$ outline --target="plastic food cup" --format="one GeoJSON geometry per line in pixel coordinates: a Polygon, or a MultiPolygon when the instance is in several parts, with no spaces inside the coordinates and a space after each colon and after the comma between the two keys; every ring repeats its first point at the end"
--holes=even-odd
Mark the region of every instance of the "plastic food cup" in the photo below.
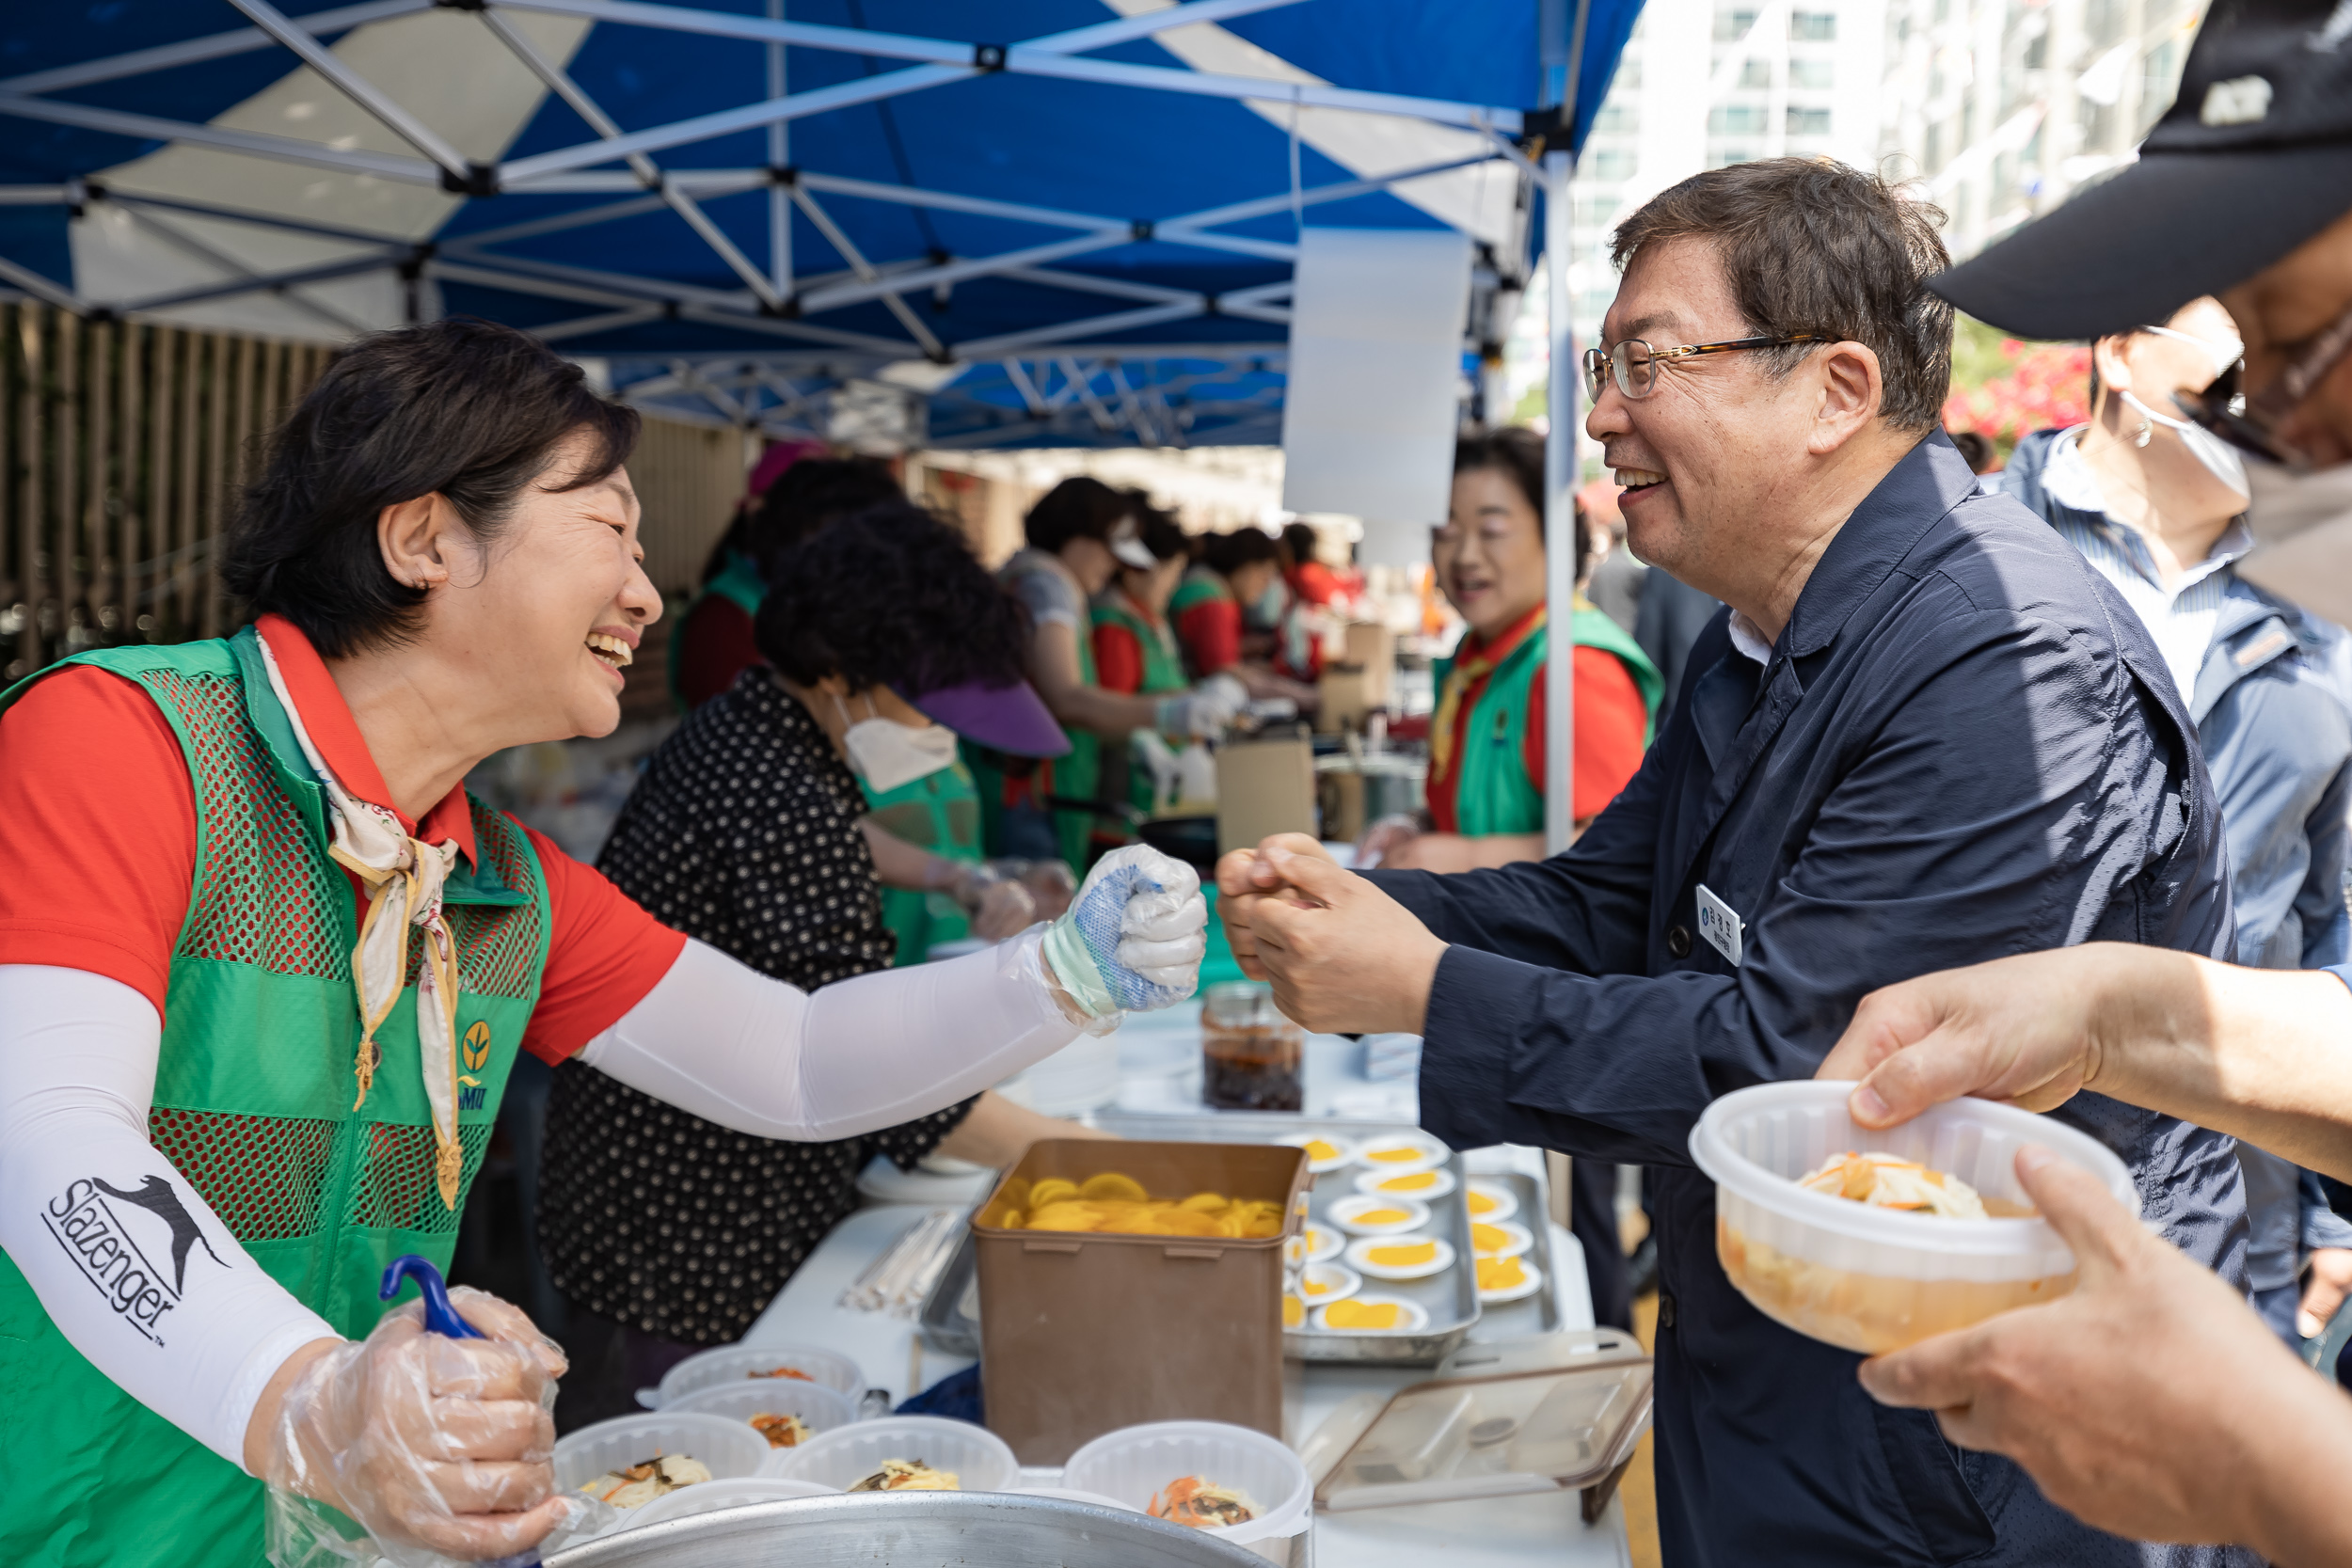
{"type": "Polygon", "coordinates": [[[1018,1495],[1046,1497],[1087,1506],[1138,1513],[1143,1511],[1103,1494],[1057,1485],[1018,1488],[1018,1495]]]}
{"type": "Polygon", "coordinates": [[[933,1469],[957,1473],[962,1492],[1011,1491],[1019,1481],[1019,1464],[1012,1450],[992,1433],[972,1423],[939,1417],[893,1416],[854,1423],[819,1435],[787,1452],[780,1472],[788,1479],[813,1481],[844,1492],[882,1468],[883,1460],[921,1461],[933,1469]]]}
{"type": "Polygon", "coordinates": [[[1852,1123],[1846,1105],[1851,1083],[1803,1081],[1757,1085],[1719,1098],[1705,1112],[1689,1138],[1693,1160],[1717,1184],[1717,1256],[1735,1287],[1765,1315],[1808,1337],[1868,1355],[1891,1352],[2011,1308],[2058,1299],[2074,1288],[2076,1260],[2056,1230],[2033,1213],[2012,1164],[2019,1148],[2036,1144],[2096,1175],[2117,1199],[2137,1213],[2138,1197],[2123,1163],[2097,1140],[2045,1117],[1980,1100],[1957,1099],[1895,1129],[1873,1132],[1852,1123]],[[1835,1155],[1848,1151],[1885,1151],[1956,1177],[1976,1188],[1995,1218],[1963,1220],[1876,1207],[1804,1189],[1796,1181],[1835,1155]]]}
{"type": "MultiPolygon", "coordinates": [[[[617,1418],[584,1427],[557,1441],[552,1453],[556,1491],[571,1493],[607,1472],[662,1456],[685,1456],[697,1460],[708,1469],[714,1482],[758,1476],[770,1449],[765,1437],[742,1421],[708,1413],[662,1411],[617,1418]]],[[[637,1510],[618,1510],[618,1528],[632,1524],[637,1510]]],[[[691,1484],[669,1496],[693,1492],[698,1487],[691,1484]]]]}
{"type": "MultiPolygon", "coordinates": [[[[768,1413],[796,1415],[809,1427],[812,1435],[848,1426],[857,1418],[848,1397],[821,1385],[787,1379],[763,1379],[715,1386],[687,1394],[663,1406],[663,1412],[712,1414],[748,1425],[755,1415],[768,1413]]],[[[760,1474],[772,1477],[780,1474],[783,1460],[792,1449],[771,1447],[760,1474]]]]}
{"type": "Polygon", "coordinates": [[[1200,1530],[1278,1562],[1289,1561],[1288,1542],[1311,1526],[1311,1482],[1299,1457],[1278,1439],[1249,1429],[1218,1422],[1168,1420],[1121,1429],[1094,1439],[1072,1454],[1062,1472],[1065,1486],[1098,1493],[1143,1512],[1170,1482],[1191,1475],[1243,1493],[1257,1506],[1257,1515],[1246,1523],[1200,1530]]]}
{"type": "Polygon", "coordinates": [[[831,1351],[803,1346],[755,1347],[737,1345],[709,1350],[681,1361],[663,1376],[659,1386],[657,1409],[691,1392],[739,1381],[790,1384],[803,1379],[758,1376],[785,1367],[806,1374],[806,1379],[832,1388],[854,1402],[863,1392],[866,1383],[857,1364],[831,1351]]]}
{"type": "Polygon", "coordinates": [[[815,1483],[766,1477],[713,1481],[670,1493],[625,1515],[621,1528],[629,1528],[773,1501],[837,1495],[836,1490],[815,1483]]]}

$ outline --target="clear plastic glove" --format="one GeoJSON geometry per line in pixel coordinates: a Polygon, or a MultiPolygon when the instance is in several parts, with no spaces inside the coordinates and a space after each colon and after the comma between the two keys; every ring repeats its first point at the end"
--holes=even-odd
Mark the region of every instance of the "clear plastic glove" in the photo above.
{"type": "MultiPolygon", "coordinates": [[[[535,1546],[594,1508],[585,1498],[554,1496],[552,1404],[565,1357],[518,1308],[483,1292],[462,1288],[451,1291],[453,1305],[486,1339],[452,1339],[423,1329],[421,1303],[413,1301],[386,1314],[365,1340],[334,1346],[300,1370],[279,1405],[261,1475],[274,1489],[327,1504],[365,1527],[388,1560],[405,1568],[512,1556],[535,1546]]],[[[319,1527],[316,1516],[295,1500],[273,1497],[271,1534],[319,1527]]]]}
{"type": "Polygon", "coordinates": [[[964,911],[973,935],[988,942],[1001,941],[1026,927],[1038,918],[1036,900],[1027,887],[995,863],[943,862],[951,868],[941,886],[964,911]]]}
{"type": "Polygon", "coordinates": [[[1131,732],[1129,744],[1132,759],[1152,781],[1153,804],[1152,816],[1162,815],[1181,798],[1183,776],[1177,753],[1158,733],[1147,729],[1131,732]]]}
{"type": "Polygon", "coordinates": [[[1205,947],[1206,905],[1195,868],[1144,846],[1133,845],[1112,851],[1095,863],[1068,912],[1046,932],[1043,951],[1052,969],[1079,1008],[1097,1021],[1121,1012],[1167,1007],[1193,994],[1205,947]]]}
{"type": "Polygon", "coordinates": [[[1219,735],[1248,704],[1248,692],[1236,678],[1222,673],[1207,677],[1186,693],[1166,699],[1159,705],[1155,725],[1162,734],[1207,738],[1219,735]]]}
{"type": "Polygon", "coordinates": [[[990,863],[1004,868],[1028,890],[1036,905],[1037,919],[1057,920],[1067,911],[1076,894],[1078,882],[1074,872],[1065,861],[1056,858],[1038,861],[1001,860],[990,863]]]}
{"type": "Polygon", "coordinates": [[[1394,814],[1378,819],[1367,827],[1356,847],[1352,868],[1360,871],[1380,867],[1390,854],[1424,832],[1422,824],[1415,814],[1394,814]]]}

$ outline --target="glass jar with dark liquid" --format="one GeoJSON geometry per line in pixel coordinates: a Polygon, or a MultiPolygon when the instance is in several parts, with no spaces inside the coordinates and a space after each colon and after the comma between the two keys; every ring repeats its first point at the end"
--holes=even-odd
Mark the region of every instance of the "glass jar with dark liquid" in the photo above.
{"type": "Polygon", "coordinates": [[[1303,1028],[1277,1012],[1269,985],[1243,980],[1212,986],[1205,991],[1202,1013],[1203,1100],[1208,1106],[1223,1109],[1297,1112],[1303,1109],[1303,1028]]]}

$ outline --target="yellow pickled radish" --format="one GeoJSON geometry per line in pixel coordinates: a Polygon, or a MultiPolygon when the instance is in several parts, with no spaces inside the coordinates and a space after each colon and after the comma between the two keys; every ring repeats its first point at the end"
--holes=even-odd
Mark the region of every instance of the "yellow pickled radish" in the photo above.
{"type": "Polygon", "coordinates": [[[1340,1152],[1336,1146],[1319,1137],[1308,1141],[1303,1147],[1303,1150],[1311,1162],[1320,1163],[1336,1159],[1340,1152]]]}
{"type": "Polygon", "coordinates": [[[1387,1226],[1406,1223],[1410,1217],[1405,1211],[1391,1209],[1373,1209],[1362,1212],[1356,1216],[1357,1223],[1369,1226],[1387,1226]]]}
{"type": "Polygon", "coordinates": [[[1077,1183],[1059,1178],[1047,1178],[1036,1182],[1029,1193],[1028,1207],[1034,1211],[1056,1201],[1080,1196],[1077,1183]]]}
{"type": "Polygon", "coordinates": [[[1481,1256],[1501,1252],[1512,1245],[1513,1239],[1508,1233],[1496,1225],[1474,1223],[1471,1228],[1474,1250],[1481,1256]]]}
{"type": "Polygon", "coordinates": [[[1282,1323],[1287,1328],[1295,1328],[1303,1325],[1305,1315],[1305,1305],[1299,1297],[1285,1294],[1282,1299],[1282,1323]]]}
{"type": "Polygon", "coordinates": [[[1120,1173],[1111,1172],[1092,1176],[1079,1187],[1079,1196],[1089,1200],[1117,1200],[1136,1203],[1146,1202],[1148,1196],[1142,1186],[1132,1178],[1120,1173]]]}
{"type": "Polygon", "coordinates": [[[1437,1244],[1433,1240],[1413,1243],[1405,1243],[1371,1248],[1365,1255],[1370,1261],[1382,1267],[1396,1268],[1419,1267],[1434,1261],[1437,1256],[1437,1244]]]}
{"type": "Polygon", "coordinates": [[[1477,1285],[1481,1291],[1493,1291],[1513,1289],[1526,1283],[1528,1277],[1520,1258],[1484,1258],[1476,1261],[1477,1285]]]}
{"type": "Polygon", "coordinates": [[[1391,1329],[1399,1326],[1402,1309],[1394,1303],[1368,1303],[1352,1300],[1343,1300],[1324,1308],[1324,1321],[1329,1327],[1343,1329],[1391,1329]]]}
{"type": "Polygon", "coordinates": [[[1378,1183],[1379,1191],[1407,1193],[1426,1190],[1438,1184],[1438,1177],[1435,1171],[1422,1171],[1391,1178],[1378,1183]]]}
{"type": "Polygon", "coordinates": [[[1473,1189],[1467,1195],[1467,1204],[1470,1213],[1474,1217],[1491,1213],[1501,1206],[1490,1195],[1473,1189]]]}
{"type": "Polygon", "coordinates": [[[1423,1151],[1414,1145],[1371,1150],[1366,1157],[1375,1162],[1391,1164],[1410,1163],[1423,1159],[1423,1151]]]}
{"type": "Polygon", "coordinates": [[[1179,1207],[1189,1211],[1215,1213],[1229,1208],[1229,1200],[1222,1195],[1213,1192],[1200,1192],[1184,1199],[1179,1207]]]}

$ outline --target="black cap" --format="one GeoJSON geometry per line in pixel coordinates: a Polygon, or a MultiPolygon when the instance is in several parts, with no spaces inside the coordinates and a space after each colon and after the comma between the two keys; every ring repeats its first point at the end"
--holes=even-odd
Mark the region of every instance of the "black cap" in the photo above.
{"type": "Polygon", "coordinates": [[[1962,310],[2021,337],[2088,340],[2165,321],[2187,302],[2242,282],[2352,210],[2352,0],[2217,0],[2190,50],[2177,100],[2143,143],[2138,161],[1927,284],[1962,310]]]}

